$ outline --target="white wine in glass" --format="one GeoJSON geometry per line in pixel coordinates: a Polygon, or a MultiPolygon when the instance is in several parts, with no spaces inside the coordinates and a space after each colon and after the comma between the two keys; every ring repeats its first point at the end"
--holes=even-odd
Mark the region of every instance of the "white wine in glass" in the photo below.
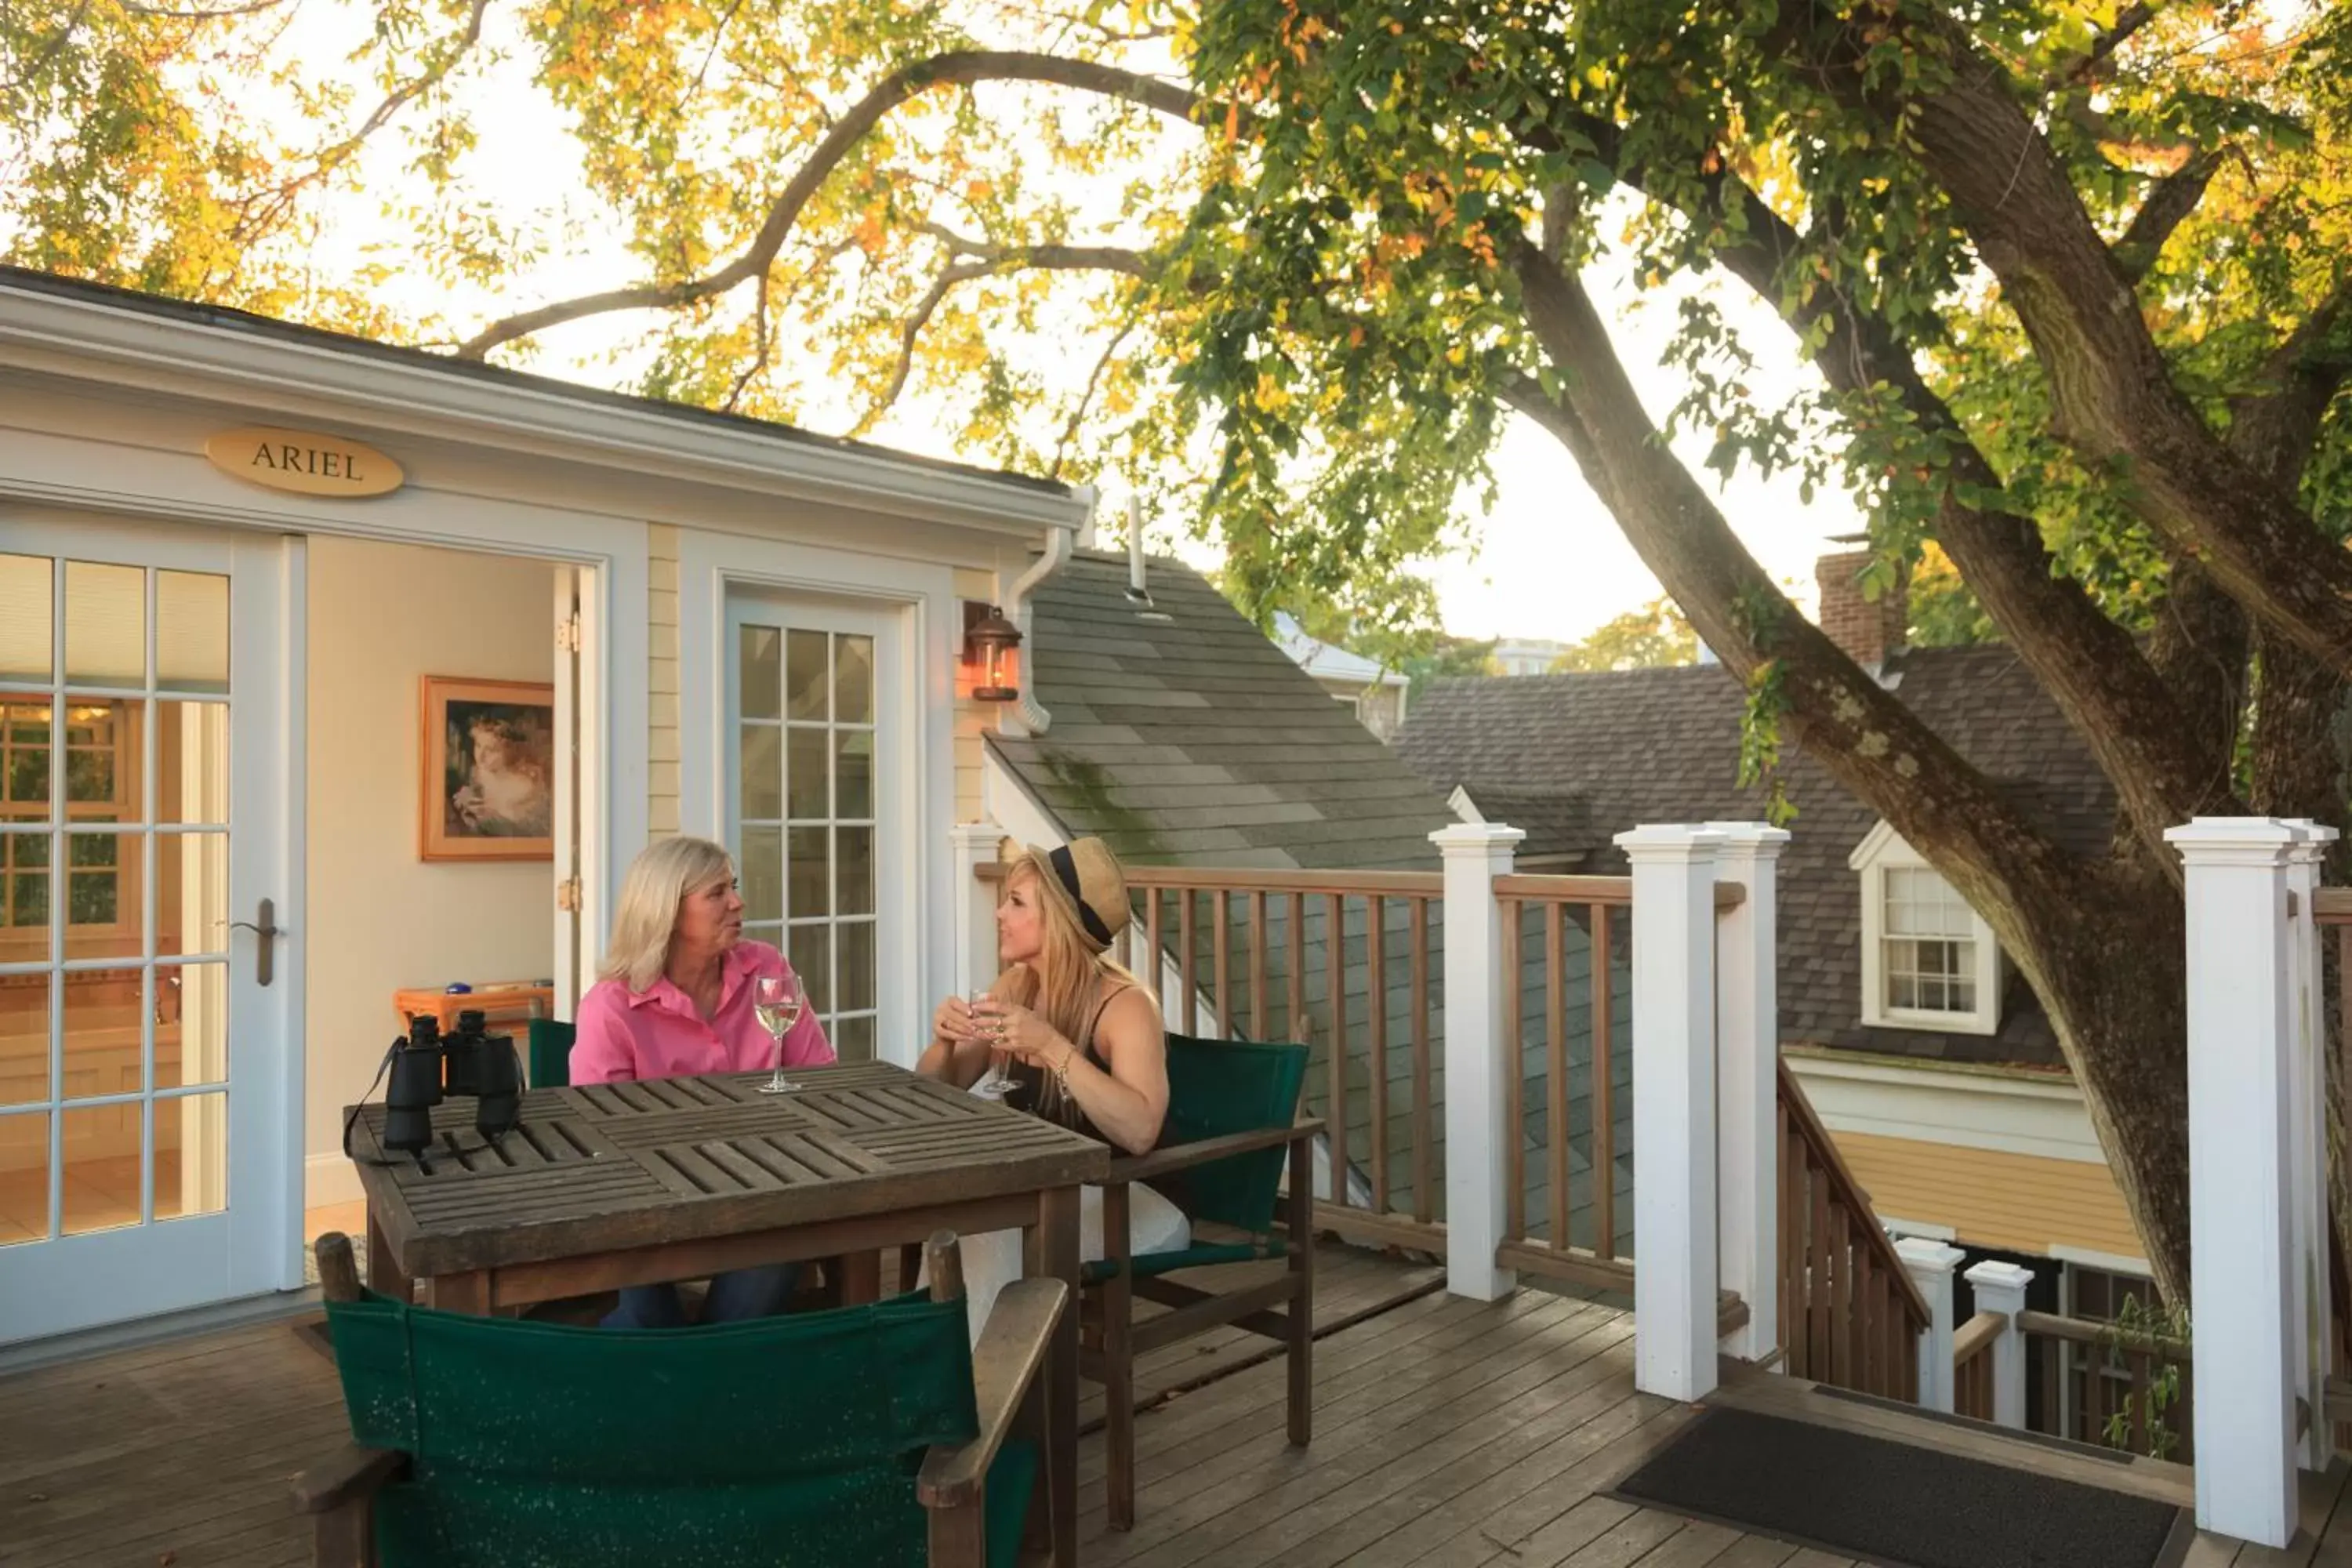
{"type": "Polygon", "coordinates": [[[761,1094],[781,1094],[793,1091],[801,1086],[783,1078],[783,1041],[803,1012],[806,999],[796,975],[756,977],[754,1001],[756,1016],[773,1042],[776,1053],[771,1081],[759,1089],[761,1094]]]}

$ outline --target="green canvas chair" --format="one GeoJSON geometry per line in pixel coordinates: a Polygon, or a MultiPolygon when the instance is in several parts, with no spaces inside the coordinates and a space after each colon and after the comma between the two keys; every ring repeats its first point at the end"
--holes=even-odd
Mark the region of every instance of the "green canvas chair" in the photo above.
{"type": "Polygon", "coordinates": [[[1171,1034],[1166,1040],[1171,1100],[1160,1147],[1148,1155],[1115,1159],[1104,1192],[1104,1259],[1085,1267],[1081,1322],[1081,1370],[1106,1388],[1109,1524],[1129,1530],[1135,1518],[1134,1363],[1137,1355],[1227,1324],[1283,1342],[1288,1362],[1288,1440],[1302,1447],[1311,1439],[1313,1142],[1324,1124],[1297,1116],[1309,1054],[1301,1045],[1216,1041],[1171,1034]],[[1241,1240],[1195,1243],[1181,1250],[1135,1257],[1131,1250],[1129,1186],[1147,1183],[1171,1198],[1194,1223],[1211,1222],[1244,1233],[1241,1240]],[[1283,1276],[1220,1293],[1164,1278],[1173,1271],[1206,1269],[1280,1257],[1288,1260],[1283,1276]],[[1174,1310],[1139,1323],[1133,1315],[1138,1296],[1174,1310]],[[1286,1160],[1289,1179],[1284,1233],[1274,1229],[1286,1160]]]}
{"type": "Polygon", "coordinates": [[[294,1480],[296,1508],[316,1517],[316,1563],[329,1568],[1006,1568],[1017,1561],[1039,1473],[1034,1442],[1013,1435],[1041,1410],[1029,1394],[1069,1292],[1060,1280],[1021,1280],[1000,1295],[976,1350],[970,1343],[959,1246],[943,1232],[929,1244],[930,1293],[840,1310],[685,1330],[609,1331],[415,1309],[360,1289],[347,1237],[330,1234],[317,1246],[331,1332],[355,1442],[294,1480]]]}
{"type": "Polygon", "coordinates": [[[527,1047],[528,1085],[533,1089],[568,1086],[569,1082],[569,1057],[576,1037],[575,1026],[568,1022],[547,1019],[532,1019],[528,1023],[527,1047]]]}

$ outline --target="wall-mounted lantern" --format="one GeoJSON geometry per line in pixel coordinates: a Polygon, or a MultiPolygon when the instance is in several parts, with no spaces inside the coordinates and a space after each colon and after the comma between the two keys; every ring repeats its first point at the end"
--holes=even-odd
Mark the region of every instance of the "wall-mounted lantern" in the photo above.
{"type": "Polygon", "coordinates": [[[1001,615],[995,605],[969,602],[964,605],[965,628],[963,664],[972,700],[995,703],[1016,701],[1019,698],[1019,647],[1022,640],[1020,631],[1001,615]]]}

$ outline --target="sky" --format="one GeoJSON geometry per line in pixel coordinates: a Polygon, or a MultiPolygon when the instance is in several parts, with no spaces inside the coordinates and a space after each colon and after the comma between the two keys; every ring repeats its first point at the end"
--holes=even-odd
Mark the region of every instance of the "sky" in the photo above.
{"type": "MultiPolygon", "coordinates": [[[[1571,640],[1659,595],[1660,588],[1556,439],[1514,415],[1495,459],[1497,495],[1492,512],[1480,515],[1475,496],[1460,505],[1474,548],[1428,563],[1445,631],[1463,637],[1571,640]]],[[[560,253],[477,302],[484,319],[558,299],[641,280],[641,272],[579,173],[579,156],[562,117],[529,82],[523,46],[472,89],[491,156],[472,159],[472,184],[506,212],[546,214],[568,239],[560,253]]],[[[1800,500],[1792,474],[1766,484],[1748,473],[1726,485],[1698,466],[1704,442],[1678,441],[1676,448],[1715,494],[1731,524],[1761,563],[1805,606],[1812,605],[1812,564],[1832,535],[1859,531],[1862,521],[1840,493],[1817,494],[1810,506],[1800,500]]],[[[1680,376],[1658,363],[1676,321],[1670,295],[1636,289],[1626,269],[1603,258],[1588,275],[1646,409],[1661,422],[1680,394],[1680,376]]],[[[1759,363],[1748,384],[1764,404],[1808,385],[1813,373],[1794,362],[1793,341],[1771,313],[1737,282],[1718,279],[1706,289],[1759,363]]],[[[609,384],[623,375],[607,356],[642,324],[642,317],[581,321],[541,335],[535,371],[609,384]]],[[[342,197],[333,206],[315,250],[322,268],[347,267],[403,231],[377,201],[342,197]]],[[[870,438],[881,444],[938,457],[957,457],[941,419],[910,398],[870,438]]],[[[285,40],[312,60],[334,58],[337,32],[349,33],[351,11],[306,6],[285,40]]],[[[400,141],[390,136],[372,144],[362,174],[370,194],[399,190],[400,141]]],[[[395,308],[453,307],[449,291],[414,271],[387,283],[395,308]]],[[[1176,519],[1151,520],[1155,548],[1172,547],[1200,566],[1214,565],[1214,551],[1185,537],[1176,519]]],[[[1126,498],[1107,485],[1101,520],[1107,536],[1123,531],[1126,498]]],[[[498,36],[502,8],[492,8],[487,43],[520,44],[498,36]]]]}

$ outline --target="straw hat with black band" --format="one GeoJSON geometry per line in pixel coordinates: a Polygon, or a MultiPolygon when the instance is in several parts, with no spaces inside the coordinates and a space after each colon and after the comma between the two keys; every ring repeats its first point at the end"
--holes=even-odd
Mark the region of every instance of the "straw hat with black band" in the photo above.
{"type": "Polygon", "coordinates": [[[1129,901],[1123,874],[1114,855],[1097,837],[1082,837],[1065,847],[1022,846],[1009,836],[999,844],[999,860],[1008,862],[1020,858],[1024,849],[1051,873],[1041,880],[1047,891],[1075,921],[1096,952],[1106,952],[1129,921],[1129,901]]]}

